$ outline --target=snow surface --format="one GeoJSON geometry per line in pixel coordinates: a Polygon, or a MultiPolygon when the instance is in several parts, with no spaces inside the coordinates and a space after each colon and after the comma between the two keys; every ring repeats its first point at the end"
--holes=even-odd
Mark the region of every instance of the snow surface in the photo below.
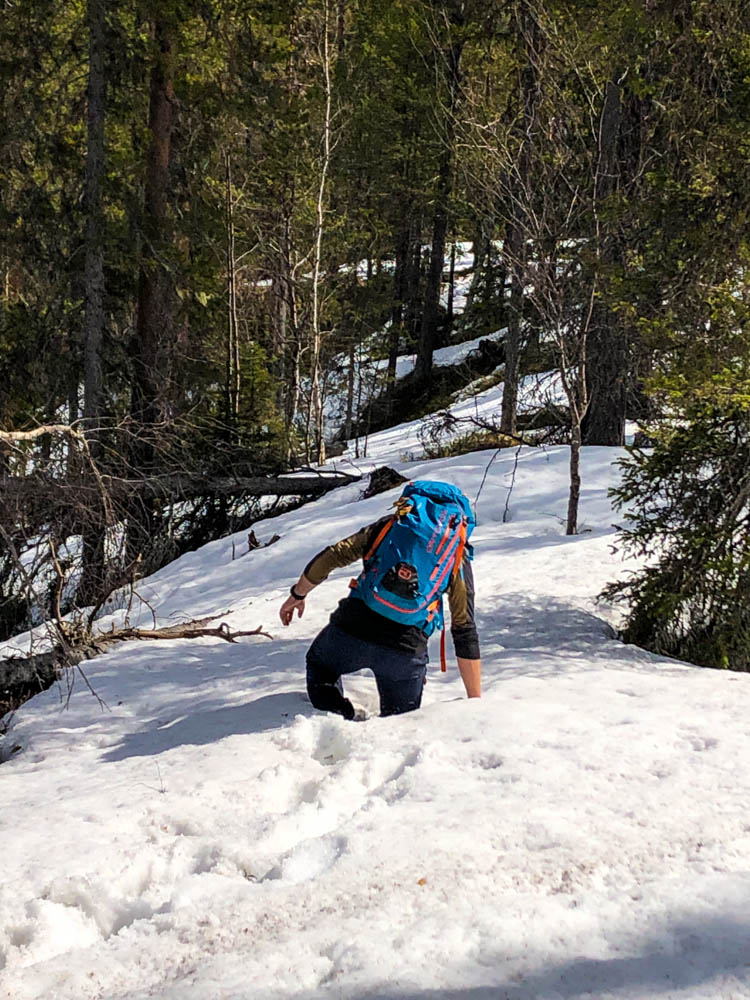
{"type": "MultiPolygon", "coordinates": [[[[434,367],[452,366],[457,365],[465,361],[473,354],[479,352],[481,340],[496,341],[503,339],[507,332],[507,327],[489,334],[433,351],[433,363],[434,367]]],[[[414,369],[416,362],[416,354],[401,355],[397,360],[396,373],[397,380],[403,378],[414,369]]],[[[370,362],[370,367],[377,371],[384,372],[387,368],[387,359],[370,362]]]]}
{"type": "MultiPolygon", "coordinates": [[[[382,514],[399,491],[362,501],[358,484],[255,527],[260,538],[278,531],[281,541],[232,561],[232,537],[185,556],[141,585],[161,624],[218,612],[235,629],[262,625],[275,636],[230,643],[211,640],[128,643],[86,665],[87,679],[108,707],[103,710],[78,677],[68,704],[55,687],[21,708],[5,741],[0,822],[0,996],[9,1000],[235,1000],[295,998],[365,1000],[522,1000],[750,997],[749,677],[691,667],[621,644],[594,599],[603,584],[627,568],[611,553],[613,516],[607,496],[617,450],[584,449],[580,536],[564,537],[568,452],[559,448],[500,453],[488,469],[491,452],[401,466],[410,476],[453,481],[474,499],[486,472],[475,530],[477,610],[484,664],[484,697],[467,702],[456,668],[430,671],[421,712],[352,724],[313,710],[304,696],[304,650],[346,588],[349,571],[338,571],[311,596],[305,616],[283,630],[276,614],[289,585],[317,548],[382,514]]],[[[372,711],[376,708],[374,681],[365,675],[346,680],[347,691],[372,711]]]]}
{"type": "MultiPolygon", "coordinates": [[[[388,363],[387,359],[370,360],[358,358],[353,397],[357,404],[356,409],[361,409],[381,392],[384,386],[388,363]]],[[[507,327],[487,335],[438,349],[433,354],[433,366],[441,367],[458,365],[480,350],[481,340],[496,341],[505,338],[507,327]]],[[[346,389],[349,363],[347,358],[341,355],[338,364],[338,377],[333,378],[325,403],[325,415],[329,425],[343,420],[346,412],[346,389]]],[[[395,377],[399,381],[412,372],[416,364],[416,353],[397,357],[395,377]]],[[[386,335],[388,323],[381,334],[386,335]]]]}
{"type": "MultiPolygon", "coordinates": [[[[425,456],[425,443],[431,442],[434,446],[447,444],[451,441],[481,428],[482,421],[499,423],[504,386],[502,382],[488,389],[468,396],[464,392],[457,394],[460,400],[446,408],[457,423],[438,428],[433,422],[436,418],[419,418],[360,439],[358,443],[359,454],[379,463],[390,462],[392,458],[409,461],[425,456]]],[[[518,399],[518,412],[524,412],[550,402],[564,406],[567,401],[563,390],[559,373],[555,371],[523,377],[520,381],[518,399]]],[[[333,463],[340,465],[354,457],[357,447],[354,441],[349,441],[341,459],[333,463]]]]}

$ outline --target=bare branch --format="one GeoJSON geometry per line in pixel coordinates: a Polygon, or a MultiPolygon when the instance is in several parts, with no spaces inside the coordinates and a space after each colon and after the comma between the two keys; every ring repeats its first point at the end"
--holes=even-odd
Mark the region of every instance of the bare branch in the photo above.
{"type": "Polygon", "coordinates": [[[25,442],[34,440],[46,434],[59,434],[74,438],[79,441],[84,439],[82,432],[71,425],[61,424],[49,424],[40,426],[29,431],[8,431],[0,430],[0,441],[11,443],[25,442]]]}

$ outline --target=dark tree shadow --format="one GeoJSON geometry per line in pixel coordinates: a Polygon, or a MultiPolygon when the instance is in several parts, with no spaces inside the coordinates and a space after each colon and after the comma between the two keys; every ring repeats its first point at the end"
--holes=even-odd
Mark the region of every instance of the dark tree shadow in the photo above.
{"type": "MultiPolygon", "coordinates": [[[[493,977],[488,972],[486,985],[472,987],[419,990],[394,988],[385,985],[350,995],[350,1000],[554,1000],[614,998],[621,994],[655,997],[668,993],[671,997],[688,990],[701,989],[701,997],[723,997],[746,996],[750,977],[750,923],[729,918],[702,921],[698,917],[666,929],[674,937],[674,948],[666,954],[662,945],[647,942],[642,954],[628,957],[605,959],[577,958],[516,978],[493,977]],[[709,984],[717,980],[712,990],[709,984]]],[[[497,966],[501,970],[505,960],[498,955],[497,966]]]]}
{"type": "Polygon", "coordinates": [[[603,617],[559,599],[543,597],[533,599],[522,593],[486,595],[477,604],[477,620],[488,688],[518,676],[549,677],[566,672],[596,670],[608,666],[618,669],[683,672],[690,665],[651,653],[621,640],[612,625],[603,617]]]}
{"type": "MultiPolygon", "coordinates": [[[[307,640],[277,639],[270,643],[228,646],[224,643],[196,646],[185,643],[154,644],[144,659],[142,647],[118,651],[117,659],[106,657],[93,681],[107,701],[147,699],[149,692],[159,695],[161,715],[105,753],[104,760],[115,761],[134,756],[152,756],[182,745],[205,745],[233,735],[265,732],[283,727],[298,714],[315,714],[303,693],[307,640]],[[245,695],[244,704],[226,704],[226,696],[210,693],[196,704],[190,696],[186,715],[182,706],[192,690],[198,699],[201,688],[218,680],[223,685],[228,680],[239,696],[245,695]],[[252,694],[260,686],[268,693],[253,699],[252,694]],[[106,680],[111,683],[118,694],[112,694],[106,680]]],[[[597,615],[558,600],[507,594],[485,595],[477,616],[484,663],[484,683],[487,690],[516,676],[551,677],[566,672],[600,669],[609,663],[618,669],[670,669],[668,662],[619,641],[610,625],[597,615]]],[[[436,668],[437,639],[432,638],[433,676],[436,668]]]]}
{"type": "Polygon", "coordinates": [[[108,761],[117,761],[132,757],[157,755],[180,746],[190,745],[197,746],[214,743],[229,736],[264,732],[281,728],[287,725],[298,715],[311,715],[315,712],[304,693],[300,691],[266,695],[240,705],[227,706],[195,712],[183,718],[160,725],[156,723],[138,732],[126,735],[120,744],[106,752],[101,759],[108,761]]]}

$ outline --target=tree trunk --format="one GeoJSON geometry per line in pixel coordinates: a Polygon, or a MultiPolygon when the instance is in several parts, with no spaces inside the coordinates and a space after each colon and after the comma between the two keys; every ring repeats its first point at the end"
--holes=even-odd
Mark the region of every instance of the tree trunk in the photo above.
{"type": "MultiPolygon", "coordinates": [[[[152,30],[154,53],[150,77],[149,130],[142,227],[143,237],[138,285],[136,332],[133,354],[133,379],[131,409],[136,429],[132,460],[135,467],[145,471],[153,467],[155,453],[154,434],[164,402],[165,389],[160,371],[162,352],[169,324],[171,288],[164,257],[168,251],[167,210],[169,183],[169,166],[174,109],[174,66],[175,54],[174,31],[167,8],[160,2],[153,15],[152,30]]],[[[150,539],[153,529],[151,512],[143,507],[131,513],[128,520],[128,554],[131,561],[150,539]]]]}
{"type": "Polygon", "coordinates": [[[227,326],[225,399],[227,427],[232,440],[236,440],[238,435],[240,388],[240,366],[238,325],[236,291],[236,264],[231,162],[229,152],[225,151],[225,183],[226,187],[225,208],[227,275],[227,326]]]}
{"type": "MultiPolygon", "coordinates": [[[[625,429],[626,385],[628,370],[628,351],[624,329],[604,298],[600,294],[594,305],[588,343],[588,390],[589,406],[583,421],[583,442],[588,445],[624,445],[625,429]]],[[[622,121],[621,87],[611,79],[607,84],[599,126],[599,145],[594,197],[594,209],[596,232],[597,270],[606,274],[616,266],[619,254],[618,237],[612,230],[612,224],[601,218],[602,205],[616,192],[618,177],[617,147],[622,121]]]]}
{"type": "Polygon", "coordinates": [[[592,286],[588,307],[584,308],[578,339],[575,364],[569,365],[563,342],[559,345],[563,348],[560,366],[560,372],[565,393],[569,402],[570,422],[569,492],[566,530],[566,534],[573,535],[578,533],[578,510],[581,490],[580,457],[582,438],[582,422],[588,407],[587,369],[588,365],[588,333],[591,313],[596,296],[596,287],[592,286]]]}
{"type": "Polygon", "coordinates": [[[525,61],[520,76],[520,100],[522,111],[519,136],[518,177],[520,191],[511,208],[511,217],[506,228],[505,241],[506,266],[510,276],[510,294],[506,351],[505,377],[501,419],[501,432],[515,435],[517,427],[517,410],[523,333],[522,329],[526,264],[527,257],[526,192],[533,185],[530,176],[532,167],[533,139],[539,95],[540,51],[543,43],[539,26],[528,0],[520,0],[516,8],[517,28],[525,54],[525,61]]]}
{"type": "Polygon", "coordinates": [[[156,423],[163,391],[159,369],[163,333],[170,317],[170,293],[168,275],[161,255],[168,243],[167,226],[167,204],[169,185],[169,167],[174,105],[174,51],[173,28],[167,17],[163,6],[159,5],[154,16],[152,31],[155,49],[150,77],[149,138],[145,183],[143,229],[144,236],[139,275],[134,365],[133,412],[137,422],[149,427],[156,423]]]}
{"type": "Polygon", "coordinates": [[[517,430],[517,413],[520,370],[524,292],[525,254],[525,238],[520,225],[514,221],[509,221],[506,230],[504,246],[507,262],[507,268],[511,276],[507,331],[505,341],[505,368],[501,414],[501,432],[513,436],[517,430]]]}
{"type": "Polygon", "coordinates": [[[445,147],[440,167],[433,221],[431,248],[421,327],[419,336],[415,369],[415,378],[418,384],[426,386],[430,384],[432,379],[433,354],[436,346],[446,238],[448,223],[448,202],[452,185],[452,148],[445,147]]]}
{"type": "Polygon", "coordinates": [[[347,442],[351,438],[353,422],[354,404],[356,373],[356,349],[354,329],[352,329],[349,344],[348,370],[347,379],[347,391],[346,412],[344,432],[344,437],[347,442]]]}
{"type": "Polygon", "coordinates": [[[301,349],[292,248],[291,221],[293,209],[293,188],[290,183],[286,188],[288,195],[283,202],[280,219],[279,249],[276,255],[277,272],[274,278],[273,294],[274,312],[273,334],[275,347],[280,359],[278,370],[279,380],[278,397],[284,416],[286,439],[286,458],[290,460],[293,450],[294,428],[298,414],[300,387],[300,365],[301,349]]]}
{"type": "Polygon", "coordinates": [[[572,419],[569,470],[569,492],[566,529],[566,535],[574,535],[578,533],[577,519],[581,485],[580,468],[581,433],[580,421],[575,415],[572,419]]]}
{"type": "Polygon", "coordinates": [[[446,315],[448,330],[452,330],[454,315],[455,272],[456,252],[455,236],[451,244],[451,249],[449,271],[448,289],[446,315]]]}
{"type": "Polygon", "coordinates": [[[338,56],[341,57],[344,52],[346,40],[346,0],[337,0],[337,29],[336,31],[338,56]]]}
{"type": "Polygon", "coordinates": [[[89,31],[89,68],[87,114],[87,153],[85,177],[86,241],[85,286],[84,399],[84,415],[88,426],[100,417],[103,384],[101,354],[104,328],[104,291],[102,185],[104,177],[104,133],[106,92],[105,71],[105,0],[88,0],[87,8],[89,31]]]}
{"type": "Polygon", "coordinates": [[[275,382],[275,397],[277,409],[282,413],[284,406],[284,365],[283,361],[287,343],[288,333],[288,317],[289,311],[286,296],[285,283],[280,273],[276,270],[271,279],[270,300],[270,306],[271,346],[273,358],[270,370],[275,382]]]}
{"type": "MultiPolygon", "coordinates": [[[[103,218],[102,206],[105,165],[104,133],[106,92],[105,69],[106,24],[105,0],[88,0],[87,10],[89,33],[89,65],[87,117],[87,153],[85,179],[85,194],[86,222],[84,380],[84,405],[85,431],[89,441],[89,449],[95,461],[99,458],[98,427],[101,416],[103,391],[102,348],[105,319],[104,305],[103,218]]],[[[77,592],[77,599],[82,606],[94,601],[98,588],[104,585],[106,520],[97,502],[92,507],[82,538],[82,573],[77,592]]]]}
{"type": "Polygon", "coordinates": [[[405,284],[405,301],[402,317],[403,325],[411,343],[418,337],[421,318],[421,292],[423,277],[423,263],[422,248],[423,218],[421,214],[414,214],[410,220],[407,265],[404,278],[405,284]]]}
{"type": "Polygon", "coordinates": [[[286,353],[287,373],[287,402],[285,416],[287,443],[287,459],[292,458],[295,430],[295,425],[299,411],[302,344],[298,319],[296,295],[292,272],[290,267],[288,285],[289,292],[291,344],[286,353]]]}
{"type": "MultiPolygon", "coordinates": [[[[433,218],[431,253],[417,353],[414,378],[418,385],[429,386],[432,380],[433,355],[436,343],[439,320],[439,310],[450,199],[453,182],[455,119],[460,90],[460,66],[464,42],[460,40],[455,40],[442,55],[447,64],[449,94],[448,109],[445,124],[446,137],[440,163],[433,218]]],[[[464,22],[463,4],[451,11],[451,22],[453,27],[460,27],[464,22]]]]}
{"type": "Polygon", "coordinates": [[[404,302],[406,295],[411,221],[408,211],[401,218],[401,225],[398,231],[395,249],[395,262],[393,276],[391,309],[390,314],[389,347],[387,370],[387,387],[390,388],[395,383],[398,358],[404,318],[404,302]]]}
{"type": "Polygon", "coordinates": [[[332,130],[332,65],[329,40],[329,0],[324,0],[324,10],[322,56],[324,82],[325,106],[323,129],[323,154],[316,207],[316,234],[314,254],[311,361],[311,390],[306,433],[306,452],[309,460],[311,451],[310,444],[311,429],[314,429],[315,449],[315,460],[321,465],[325,460],[325,450],[323,392],[320,368],[322,343],[320,289],[322,254],[322,244],[324,231],[327,182],[331,156],[332,130]]]}
{"type": "Polygon", "coordinates": [[[465,311],[465,317],[468,317],[476,299],[481,282],[481,278],[485,253],[485,242],[481,225],[480,224],[475,232],[472,243],[473,266],[471,279],[466,298],[465,311]]]}

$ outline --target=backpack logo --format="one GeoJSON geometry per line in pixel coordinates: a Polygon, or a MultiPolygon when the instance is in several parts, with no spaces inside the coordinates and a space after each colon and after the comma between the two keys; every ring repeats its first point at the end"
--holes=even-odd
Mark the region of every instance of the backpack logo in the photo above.
{"type": "Polygon", "coordinates": [[[387,571],[382,580],[382,588],[397,596],[411,601],[417,597],[419,589],[418,574],[415,566],[400,562],[387,571]]]}

